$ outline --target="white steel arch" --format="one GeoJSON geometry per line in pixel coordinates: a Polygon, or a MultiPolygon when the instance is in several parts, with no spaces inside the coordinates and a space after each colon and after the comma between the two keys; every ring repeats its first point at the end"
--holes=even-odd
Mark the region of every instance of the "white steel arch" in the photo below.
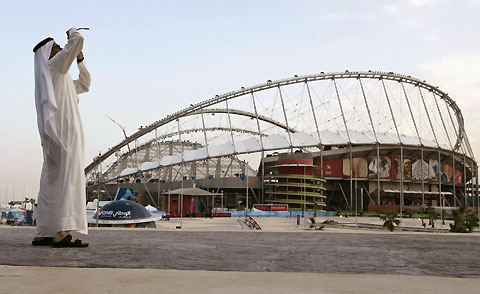
{"type": "MultiPolygon", "coordinates": [[[[132,142],[145,141],[141,146],[148,146],[148,142],[170,138],[176,134],[183,137],[192,133],[203,133],[202,137],[194,137],[190,142],[195,143],[198,148],[164,156],[154,161],[145,161],[116,175],[111,175],[107,180],[166,167],[214,158],[278,150],[292,150],[296,148],[317,148],[321,151],[324,146],[372,144],[377,145],[395,145],[434,148],[475,160],[464,127],[463,117],[455,101],[437,87],[415,78],[390,72],[345,72],[338,73],[323,73],[278,80],[226,93],[190,106],[141,129],[96,158],[86,168],[86,175],[97,172],[99,166],[117,152],[132,142]],[[207,126],[204,118],[210,119],[213,114],[218,117],[207,126]],[[226,131],[230,131],[229,136],[222,136],[226,131]],[[148,138],[155,131],[155,137],[148,138]],[[219,107],[226,105],[227,109],[219,107]]],[[[135,154],[143,148],[136,148],[129,156],[135,154]]]]}

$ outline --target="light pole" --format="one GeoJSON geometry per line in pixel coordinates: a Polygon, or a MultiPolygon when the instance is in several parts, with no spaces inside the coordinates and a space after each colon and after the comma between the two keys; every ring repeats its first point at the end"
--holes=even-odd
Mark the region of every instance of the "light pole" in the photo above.
{"type": "Polygon", "coordinates": [[[96,227],[98,227],[99,217],[99,213],[100,213],[99,209],[100,193],[105,193],[105,190],[99,190],[99,186],[96,187],[98,188],[94,191],[97,195],[96,212],[96,227]]]}
{"type": "Polygon", "coordinates": [[[245,160],[245,165],[246,181],[246,219],[248,216],[249,198],[248,196],[249,196],[248,189],[249,191],[248,182],[248,167],[246,162],[245,160]]]}
{"type": "Polygon", "coordinates": [[[181,229],[183,224],[183,192],[184,187],[183,168],[183,163],[181,166],[181,186],[180,203],[180,227],[177,227],[177,229],[181,229]]]}
{"type": "Polygon", "coordinates": [[[307,215],[308,215],[306,203],[307,199],[306,198],[306,167],[304,163],[304,165],[303,183],[304,197],[304,229],[306,229],[307,215]]]}

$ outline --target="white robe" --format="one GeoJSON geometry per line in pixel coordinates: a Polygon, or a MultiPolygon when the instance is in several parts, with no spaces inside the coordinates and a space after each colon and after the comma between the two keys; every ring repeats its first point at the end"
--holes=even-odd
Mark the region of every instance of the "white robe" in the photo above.
{"type": "Polygon", "coordinates": [[[77,95],[88,91],[90,84],[90,75],[85,66],[84,62],[78,63],[79,79],[73,81],[68,71],[83,47],[83,37],[74,29],[70,29],[70,38],[65,48],[54,56],[49,62],[51,77],[55,96],[56,110],[53,116],[54,125],[62,146],[55,142],[50,137],[45,135],[41,136],[44,158],[38,198],[38,205],[36,210],[37,218],[36,237],[53,237],[58,231],[76,231],[84,234],[88,234],[86,211],[85,177],[84,172],[84,135],[78,107],[79,100],[77,95]]]}

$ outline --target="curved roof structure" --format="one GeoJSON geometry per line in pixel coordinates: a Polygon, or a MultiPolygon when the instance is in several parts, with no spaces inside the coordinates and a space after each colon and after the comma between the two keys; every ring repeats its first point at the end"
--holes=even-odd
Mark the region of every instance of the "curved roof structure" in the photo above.
{"type": "Polygon", "coordinates": [[[399,74],[373,71],[365,72],[344,72],[339,73],[323,73],[272,81],[226,93],[192,105],[142,128],[95,159],[85,170],[90,179],[101,174],[106,181],[155,170],[195,163],[206,162],[204,176],[210,176],[209,169],[218,168],[215,158],[231,158],[220,165],[228,165],[237,161],[239,170],[243,167],[238,156],[276,150],[321,148],[331,145],[350,145],[379,144],[427,147],[455,153],[475,159],[464,129],[463,116],[455,101],[439,88],[413,77],[399,74]],[[161,152],[164,140],[177,143],[168,146],[168,152],[161,152]],[[130,153],[124,149],[134,141],[135,147],[130,153]],[[109,167],[106,172],[99,170],[101,162],[109,167]]]}

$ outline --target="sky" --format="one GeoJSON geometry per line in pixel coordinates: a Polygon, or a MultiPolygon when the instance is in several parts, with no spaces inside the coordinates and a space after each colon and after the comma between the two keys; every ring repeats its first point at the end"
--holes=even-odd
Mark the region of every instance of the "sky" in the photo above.
{"type": "MultiPolygon", "coordinates": [[[[90,27],[91,31],[83,31],[85,61],[92,76],[91,92],[80,95],[80,108],[86,140],[85,166],[94,156],[121,141],[123,137],[121,130],[105,117],[105,112],[126,127],[127,134],[133,134],[141,125],[147,125],[189,105],[229,91],[281,78],[324,72],[377,70],[411,75],[438,86],[457,102],[463,113],[467,132],[476,157],[480,157],[480,113],[475,107],[480,99],[480,0],[429,0],[261,1],[117,1],[1,1],[0,34],[2,41],[0,48],[0,98],[3,106],[0,118],[0,132],[2,139],[0,146],[0,203],[37,195],[43,158],[37,126],[34,98],[33,59],[32,47],[46,36],[52,36],[62,47],[66,42],[65,31],[71,27],[90,27]]],[[[77,75],[76,67],[72,67],[72,76],[77,75]]]]}

